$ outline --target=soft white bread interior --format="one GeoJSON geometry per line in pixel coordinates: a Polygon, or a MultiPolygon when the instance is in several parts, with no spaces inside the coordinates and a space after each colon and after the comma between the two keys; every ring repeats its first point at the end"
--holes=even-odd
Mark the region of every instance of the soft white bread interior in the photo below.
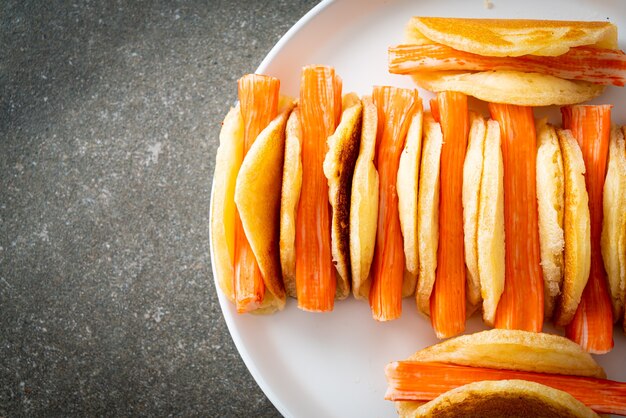
{"type": "Polygon", "coordinates": [[[430,317],[430,297],[434,284],[437,265],[437,254],[439,235],[439,195],[440,173],[440,159],[443,142],[443,137],[440,125],[434,119],[430,113],[425,113],[423,125],[423,143],[420,170],[417,217],[417,222],[419,249],[419,271],[416,292],[417,309],[422,313],[430,317]]]}
{"type": "Polygon", "coordinates": [[[504,207],[504,171],[501,147],[501,132],[498,122],[490,119],[487,123],[484,151],[483,173],[481,178],[479,210],[478,215],[477,244],[478,265],[481,293],[483,301],[483,321],[493,327],[498,303],[504,289],[505,275],[505,246],[504,207]]]}
{"type": "Polygon", "coordinates": [[[379,178],[374,162],[378,119],[376,107],[373,103],[371,97],[362,97],[363,109],[361,139],[360,146],[353,177],[350,210],[350,258],[352,273],[352,291],[355,298],[362,299],[368,299],[370,285],[369,274],[374,252],[377,227],[379,188],[379,178]]]}
{"type": "Polygon", "coordinates": [[[563,223],[565,200],[563,161],[555,128],[543,119],[538,121],[536,127],[538,148],[537,152],[536,177],[539,235],[541,258],[541,264],[544,281],[544,312],[546,318],[552,318],[556,299],[560,293],[564,264],[564,238],[563,223]]]}
{"type": "Polygon", "coordinates": [[[585,167],[581,150],[570,130],[557,129],[557,133],[564,164],[565,194],[564,227],[565,248],[564,253],[564,276],[560,296],[557,302],[554,320],[556,325],[564,326],[570,323],[574,316],[589,277],[591,253],[590,232],[590,217],[588,203],[588,197],[584,179],[585,167]]]}

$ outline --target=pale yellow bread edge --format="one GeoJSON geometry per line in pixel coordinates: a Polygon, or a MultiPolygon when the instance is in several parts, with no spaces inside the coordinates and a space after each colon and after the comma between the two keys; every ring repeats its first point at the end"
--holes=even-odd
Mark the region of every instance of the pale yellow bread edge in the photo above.
{"type": "Polygon", "coordinates": [[[608,280],[613,309],[613,316],[616,321],[623,317],[626,279],[626,249],[623,242],[626,234],[626,149],[624,135],[619,127],[613,126],[611,132],[607,172],[604,185],[603,198],[603,220],[601,240],[601,249],[608,280]]]}
{"type": "Polygon", "coordinates": [[[412,119],[408,130],[404,148],[400,157],[397,178],[398,209],[405,256],[405,273],[403,283],[403,298],[414,294],[419,269],[418,256],[417,211],[419,172],[419,163],[421,158],[422,138],[423,110],[421,104],[412,119]]]}
{"type": "Polygon", "coordinates": [[[564,326],[570,323],[574,316],[589,277],[591,253],[590,234],[590,218],[587,193],[584,179],[585,167],[581,150],[570,130],[557,129],[557,133],[564,164],[565,194],[564,227],[565,246],[564,257],[564,276],[560,296],[557,301],[554,321],[557,326],[564,326]]]}
{"type": "Polygon", "coordinates": [[[370,97],[362,97],[363,111],[361,141],[353,178],[350,209],[350,258],[352,274],[352,291],[355,298],[367,300],[369,296],[370,281],[369,274],[374,252],[377,224],[379,188],[379,178],[373,160],[374,160],[378,120],[377,110],[370,97]]]}
{"type": "Polygon", "coordinates": [[[434,285],[437,262],[437,252],[439,236],[439,205],[440,159],[443,142],[443,137],[440,125],[434,119],[430,113],[425,113],[423,125],[423,143],[419,182],[417,222],[419,249],[419,271],[417,285],[415,294],[418,310],[426,316],[430,316],[430,296],[434,285]]]}
{"type": "Polygon", "coordinates": [[[478,222],[478,212],[480,197],[481,178],[483,169],[483,159],[486,130],[486,122],[483,116],[470,112],[470,129],[468,137],[468,144],[463,167],[462,199],[463,207],[463,219],[464,247],[466,270],[466,287],[468,307],[468,311],[472,311],[481,303],[481,287],[478,268],[478,251],[477,246],[478,222]]]}
{"type": "Polygon", "coordinates": [[[279,242],[281,266],[286,293],[293,298],[297,297],[295,276],[296,266],[295,236],[296,230],[296,217],[302,181],[301,142],[301,130],[299,108],[295,107],[287,122],[285,136],[285,148],[281,194],[280,217],[280,235],[279,242]]]}
{"type": "Polygon", "coordinates": [[[539,236],[541,259],[541,264],[544,280],[544,310],[546,318],[552,318],[556,299],[560,293],[564,266],[564,249],[565,243],[563,227],[563,222],[565,201],[563,160],[555,128],[544,119],[536,123],[538,150],[537,151],[536,178],[539,236]]]}
{"type": "Polygon", "coordinates": [[[449,91],[458,91],[487,102],[512,104],[526,106],[568,105],[588,101],[600,95],[604,91],[605,86],[582,81],[571,81],[549,75],[536,73],[526,73],[515,71],[498,71],[468,72],[441,71],[437,72],[424,72],[410,74],[417,85],[432,92],[449,91]]]}
{"type": "Polygon", "coordinates": [[[505,246],[504,207],[504,171],[501,147],[501,132],[498,122],[494,120],[488,120],[484,148],[483,172],[481,177],[477,238],[477,256],[481,293],[483,301],[483,319],[486,324],[493,326],[499,301],[504,289],[505,277],[505,246]]]}
{"type": "Polygon", "coordinates": [[[214,256],[214,264],[217,282],[221,290],[230,301],[234,303],[234,237],[236,208],[234,198],[236,178],[243,159],[243,133],[244,127],[239,105],[230,109],[223,122],[219,136],[220,144],[217,150],[213,184],[213,193],[211,205],[211,245],[214,256]]]}

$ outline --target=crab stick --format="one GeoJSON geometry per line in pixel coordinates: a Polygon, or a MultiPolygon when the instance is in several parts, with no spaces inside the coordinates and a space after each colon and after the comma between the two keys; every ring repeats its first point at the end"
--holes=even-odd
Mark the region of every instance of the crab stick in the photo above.
{"type": "Polygon", "coordinates": [[[296,218],[296,290],[299,308],[308,311],[323,312],[333,310],[336,287],[336,274],[331,255],[331,219],[328,195],[328,183],[323,171],[323,163],[327,149],[327,138],[334,132],[341,114],[341,97],[342,83],[333,68],[325,66],[305,66],[302,71],[299,103],[302,129],[302,183],[296,218]]]}
{"type": "Polygon", "coordinates": [[[467,99],[465,94],[454,92],[440,92],[431,104],[431,110],[441,126],[443,137],[440,168],[439,234],[436,276],[430,302],[431,323],[438,338],[448,338],[464,332],[466,313],[464,243],[462,194],[463,170],[469,131],[469,117],[467,99]]]}
{"type": "Polygon", "coordinates": [[[478,71],[509,70],[542,73],[566,79],[587,81],[599,84],[611,84],[623,87],[626,80],[626,54],[620,50],[602,49],[590,47],[574,47],[564,54],[559,56],[542,56],[528,55],[517,57],[490,57],[462,51],[440,44],[424,44],[420,45],[399,45],[388,49],[389,72],[399,74],[408,74],[421,71],[478,71]]]}
{"type": "MultiPolygon", "coordinates": [[[[255,74],[248,74],[238,80],[238,93],[244,127],[244,138],[243,155],[245,156],[259,134],[271,121],[277,114],[279,97],[280,81],[276,78],[268,76],[255,74]]],[[[239,313],[251,311],[259,307],[264,298],[265,287],[262,275],[253,252],[247,239],[238,212],[235,219],[234,261],[234,288],[236,308],[239,313]]]]}
{"type": "Polygon", "coordinates": [[[375,247],[371,273],[372,281],[369,297],[370,305],[374,319],[381,321],[393,320],[400,317],[402,309],[402,288],[405,262],[404,257],[403,241],[398,210],[398,197],[396,189],[398,166],[411,120],[421,103],[416,90],[404,89],[385,86],[378,86],[373,89],[372,99],[378,111],[378,126],[375,162],[379,177],[379,206],[375,247]]]}
{"type": "Polygon", "coordinates": [[[626,383],[597,378],[524,371],[520,371],[456,365],[452,364],[435,362],[400,361],[391,363],[385,368],[388,384],[386,399],[396,401],[429,401],[446,392],[457,387],[474,382],[489,380],[505,380],[516,379],[536,382],[568,393],[598,413],[626,415],[626,383]]]}
{"type": "Polygon", "coordinates": [[[536,192],[536,133],[532,108],[505,104],[489,103],[490,116],[500,124],[504,173],[505,258],[505,277],[504,290],[497,308],[495,324],[496,328],[516,329],[539,332],[542,328],[544,316],[544,285],[540,262],[540,254],[536,192]]]}
{"type": "Polygon", "coordinates": [[[607,277],[601,253],[601,235],[603,216],[603,192],[606,173],[611,124],[610,116],[611,112],[611,105],[589,106],[577,105],[562,108],[563,128],[570,129],[580,145],[586,170],[585,181],[589,198],[591,249],[591,262],[589,278],[574,318],[565,328],[566,336],[579,344],[586,350],[593,353],[606,353],[613,348],[613,326],[612,307],[608,290],[607,277]]]}

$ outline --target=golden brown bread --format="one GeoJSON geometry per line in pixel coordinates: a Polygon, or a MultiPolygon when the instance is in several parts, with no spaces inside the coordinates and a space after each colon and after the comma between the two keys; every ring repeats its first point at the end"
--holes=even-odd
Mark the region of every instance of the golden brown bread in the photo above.
{"type": "Polygon", "coordinates": [[[573,319],[589,276],[591,254],[590,231],[590,218],[587,193],[584,179],[585,167],[581,150],[570,130],[557,129],[557,133],[564,164],[565,194],[564,227],[565,246],[564,257],[564,276],[560,296],[557,303],[554,320],[556,325],[565,326],[573,319]]]}
{"type": "Polygon", "coordinates": [[[377,110],[370,97],[362,97],[363,108],[361,142],[359,152],[355,166],[352,186],[350,210],[350,257],[352,277],[352,292],[356,299],[368,299],[370,285],[369,272],[373,257],[377,226],[379,187],[379,178],[374,163],[377,128],[378,121],[377,116],[377,110]]]}
{"type": "MultiPolygon", "coordinates": [[[[527,55],[560,56],[573,47],[584,46],[613,49],[617,48],[617,27],[609,22],[557,21],[543,20],[446,18],[436,17],[413,17],[406,27],[405,36],[407,44],[440,44],[457,50],[485,56],[502,57],[515,57],[527,55]]],[[[447,71],[417,72],[412,74],[413,80],[421,87],[434,92],[447,91],[459,91],[485,101],[530,106],[564,105],[585,102],[601,94],[606,87],[581,80],[569,80],[544,74],[527,72],[498,70],[473,72],[465,71],[447,71]]]]}
{"type": "Polygon", "coordinates": [[[327,140],[328,148],[323,165],[324,174],[328,180],[329,194],[329,199],[332,209],[331,236],[331,246],[333,262],[338,272],[336,294],[337,299],[344,299],[349,295],[351,286],[349,237],[350,197],[353,176],[360,143],[363,107],[358,97],[354,92],[343,96],[342,113],[341,120],[334,133],[327,140]]]}
{"type": "Polygon", "coordinates": [[[564,266],[564,238],[563,223],[565,200],[563,161],[555,128],[544,119],[536,123],[538,148],[537,153],[536,176],[539,236],[541,256],[541,264],[544,281],[544,312],[546,318],[552,318],[556,299],[560,292],[564,266]]]}
{"type": "Polygon", "coordinates": [[[438,213],[439,205],[439,196],[440,160],[443,138],[440,125],[434,119],[430,113],[425,113],[423,125],[423,144],[419,183],[417,222],[419,249],[419,271],[416,292],[416,300],[419,311],[428,316],[430,315],[430,296],[434,285],[437,262],[437,253],[439,234],[438,230],[439,217],[438,213]]]}
{"type": "Polygon", "coordinates": [[[234,198],[236,178],[243,158],[243,135],[244,127],[239,105],[229,111],[223,122],[220,134],[220,144],[217,151],[213,185],[213,193],[211,203],[211,213],[210,217],[211,223],[211,247],[214,255],[213,260],[217,282],[225,296],[234,303],[234,272],[233,268],[234,260],[235,203],[234,198]]]}
{"type": "Polygon", "coordinates": [[[445,91],[458,91],[488,102],[513,104],[525,106],[535,106],[564,105],[585,102],[598,96],[604,91],[605,86],[582,81],[567,80],[549,75],[534,73],[524,73],[516,71],[504,71],[465,72],[445,71],[411,74],[416,84],[423,88],[434,92],[445,91]]]}
{"type": "Polygon", "coordinates": [[[285,148],[283,170],[280,212],[280,236],[279,241],[281,265],[285,289],[287,294],[292,297],[297,298],[295,277],[296,265],[295,237],[296,225],[296,215],[302,181],[301,142],[302,138],[300,121],[299,108],[295,107],[287,121],[285,136],[285,148]]]}
{"type": "Polygon", "coordinates": [[[409,296],[414,293],[419,269],[418,260],[417,208],[419,173],[419,164],[421,157],[423,112],[421,103],[411,122],[407,135],[404,148],[400,158],[397,179],[398,208],[405,256],[405,273],[403,283],[403,297],[409,296]]]}
{"type": "Polygon", "coordinates": [[[603,220],[601,242],[601,249],[608,280],[613,309],[614,318],[616,321],[623,316],[626,280],[626,151],[624,134],[619,127],[614,126],[611,131],[609,150],[608,165],[603,194],[603,220]]]}
{"type": "Polygon", "coordinates": [[[285,306],[285,291],[283,283],[280,263],[279,234],[281,195],[281,182],[283,174],[285,139],[285,125],[295,103],[290,101],[284,104],[278,116],[259,134],[245,156],[236,179],[234,199],[244,231],[262,274],[266,289],[264,298],[259,308],[253,313],[270,313],[285,306]]]}
{"type": "Polygon", "coordinates": [[[470,113],[470,129],[468,139],[468,145],[464,162],[463,171],[462,201],[463,207],[464,250],[467,275],[466,285],[467,291],[468,313],[473,311],[479,304],[481,300],[481,287],[478,268],[478,251],[477,246],[479,199],[480,195],[481,177],[483,169],[483,159],[486,130],[486,121],[481,115],[470,113]]]}
{"type": "Polygon", "coordinates": [[[407,37],[415,39],[427,38],[432,41],[446,45],[459,50],[486,56],[514,56],[529,55],[558,56],[577,46],[594,46],[600,48],[617,48],[617,28],[614,24],[604,21],[589,22],[579,21],[531,20],[521,19],[482,19],[426,17],[413,17],[407,27],[407,37]]]}
{"type": "Polygon", "coordinates": [[[500,381],[480,381],[461,386],[447,392],[419,407],[400,415],[404,418],[415,417],[436,417],[440,418],[451,417],[479,417],[484,418],[517,417],[566,418],[575,417],[586,418],[599,417],[596,413],[588,407],[566,392],[533,382],[521,380],[502,380],[500,381]]]}
{"type": "Polygon", "coordinates": [[[504,204],[504,171],[501,147],[501,131],[497,121],[488,120],[484,148],[483,171],[481,178],[479,210],[478,215],[477,245],[478,267],[483,305],[483,319],[488,325],[493,326],[499,301],[504,289],[505,275],[505,249],[504,204]]]}

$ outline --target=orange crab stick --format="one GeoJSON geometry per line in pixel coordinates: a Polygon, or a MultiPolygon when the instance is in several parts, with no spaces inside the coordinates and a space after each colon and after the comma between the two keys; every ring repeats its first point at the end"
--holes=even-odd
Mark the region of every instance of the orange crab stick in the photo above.
{"type": "Polygon", "coordinates": [[[602,49],[590,47],[575,47],[560,56],[540,56],[528,55],[516,57],[489,57],[462,51],[440,44],[425,44],[421,45],[400,45],[388,48],[388,64],[390,73],[407,74],[422,71],[476,71],[509,70],[528,72],[534,72],[551,75],[566,79],[588,81],[599,84],[611,84],[623,87],[626,80],[626,54],[620,50],[602,49]]]}
{"type": "Polygon", "coordinates": [[[296,289],[298,301],[298,307],[304,310],[320,312],[333,310],[336,287],[336,275],[331,253],[330,209],[328,197],[328,184],[323,172],[323,163],[327,148],[327,138],[334,132],[341,113],[341,79],[335,75],[334,68],[323,66],[307,66],[302,69],[300,97],[300,110],[302,129],[302,184],[296,219],[296,289]]]}
{"type": "Polygon", "coordinates": [[[530,381],[548,386],[568,393],[598,413],[626,415],[626,383],[597,378],[524,371],[520,371],[456,365],[444,363],[432,362],[400,361],[387,364],[385,371],[388,383],[386,399],[396,401],[429,401],[446,392],[460,386],[479,381],[487,381],[516,379],[530,381]]]}
{"type": "Polygon", "coordinates": [[[438,338],[448,338],[464,332],[466,313],[465,300],[465,273],[462,193],[463,171],[469,128],[469,119],[467,95],[456,92],[441,92],[437,94],[436,101],[431,101],[431,109],[440,123],[443,136],[443,144],[441,153],[439,217],[439,237],[436,276],[430,300],[431,323],[438,338]]]}
{"type": "Polygon", "coordinates": [[[439,245],[437,249],[437,270],[432,293],[430,297],[430,317],[433,328],[438,338],[448,338],[462,333],[465,329],[465,253],[463,247],[463,203],[462,199],[463,179],[463,164],[467,147],[467,137],[469,133],[469,115],[467,107],[467,97],[464,93],[450,92],[440,92],[431,102],[430,107],[435,119],[440,123],[443,136],[443,144],[441,151],[439,202],[439,245]]]}
{"type": "Polygon", "coordinates": [[[500,124],[501,129],[504,176],[505,256],[505,279],[504,290],[497,308],[495,323],[496,328],[516,329],[539,332],[542,328],[544,316],[544,286],[540,262],[540,253],[538,229],[538,219],[536,193],[536,134],[532,107],[490,103],[489,108],[492,118],[500,124]]]}
{"type": "Polygon", "coordinates": [[[595,106],[578,106],[562,107],[563,126],[571,130],[580,145],[586,170],[585,181],[589,198],[591,250],[590,275],[572,322],[566,326],[566,336],[579,344],[586,350],[593,353],[606,353],[613,348],[613,323],[611,302],[608,292],[607,279],[601,253],[601,233],[603,217],[603,192],[606,173],[611,119],[610,121],[611,105],[595,106]]]}
{"type": "Polygon", "coordinates": [[[376,156],[375,161],[379,176],[379,205],[376,240],[372,268],[372,283],[369,296],[373,317],[380,321],[392,320],[400,317],[402,309],[402,287],[405,261],[398,209],[398,198],[396,188],[397,174],[399,163],[410,121],[421,104],[417,90],[402,89],[388,86],[375,86],[371,97],[378,110],[378,126],[376,156]]]}
{"type": "MultiPolygon", "coordinates": [[[[242,116],[244,123],[244,142],[243,153],[246,154],[259,134],[271,121],[277,114],[279,96],[280,82],[277,78],[255,74],[248,74],[238,80],[238,92],[242,116]]],[[[248,242],[240,219],[237,212],[235,223],[234,268],[234,285],[236,309],[241,313],[251,311],[259,307],[263,300],[265,292],[264,281],[253,252],[248,242]]]]}

